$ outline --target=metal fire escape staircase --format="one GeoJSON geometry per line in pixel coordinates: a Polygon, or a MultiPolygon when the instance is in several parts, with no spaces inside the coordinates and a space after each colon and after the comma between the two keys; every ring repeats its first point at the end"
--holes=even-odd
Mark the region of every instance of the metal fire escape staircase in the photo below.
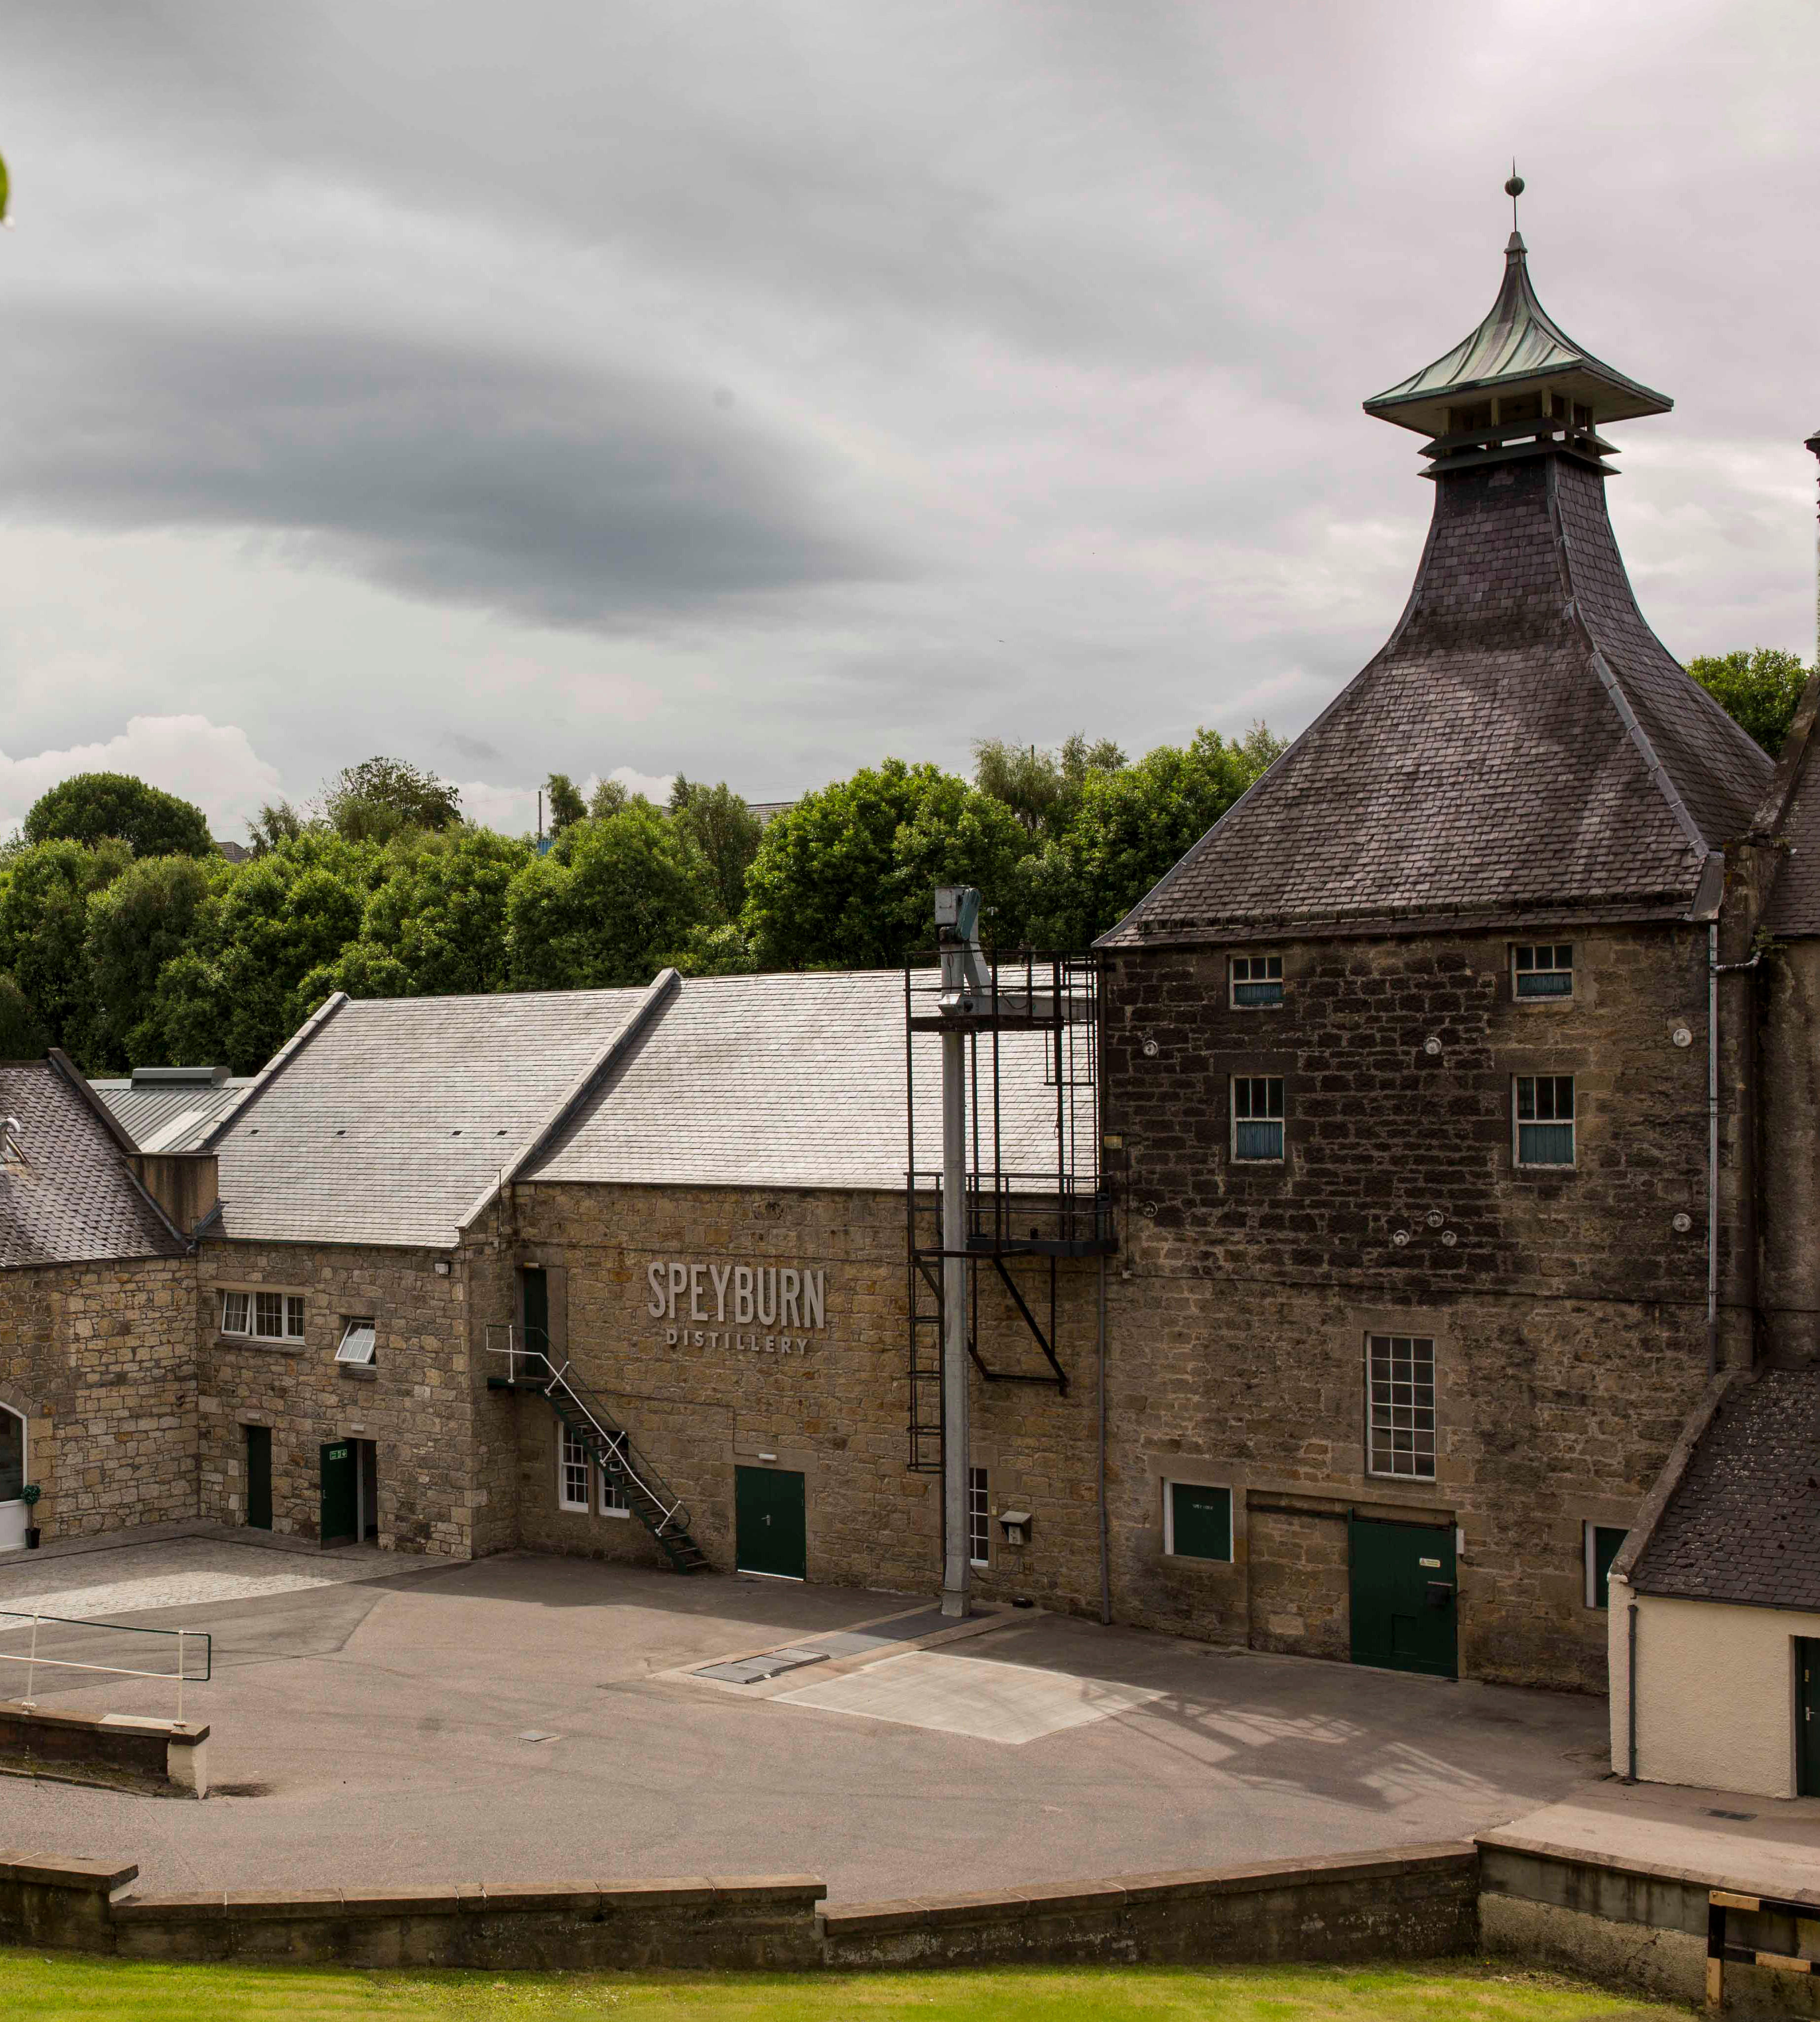
{"type": "MultiPolygon", "coordinates": [[[[676,1571],[687,1575],[707,1568],[710,1560],[689,1532],[689,1512],[594,1395],[576,1379],[568,1363],[557,1366],[546,1351],[547,1345],[518,1345],[514,1327],[488,1327],[489,1350],[507,1357],[507,1375],[488,1378],[488,1390],[535,1393],[543,1397],[633,1513],[660,1546],[676,1571]],[[494,1347],[492,1337],[503,1331],[507,1340],[504,1348],[494,1347]]],[[[526,1329],[528,1343],[539,1330],[526,1329]]]]}
{"type": "Polygon", "coordinates": [[[909,1137],[907,1176],[909,1471],[939,1475],[943,1467],[942,1345],[945,1322],[943,1173],[939,1166],[918,1166],[915,1036],[965,1027],[968,1084],[964,1256],[975,1266],[967,1272],[967,1355],[985,1383],[1048,1385],[1065,1397],[1070,1379],[1059,1354],[1058,1261],[1105,1257],[1117,1250],[1112,1196],[1098,1170],[1098,968],[1092,957],[1025,955],[986,965],[974,995],[960,1015],[939,1009],[926,967],[905,968],[906,1076],[909,1137]],[[989,1271],[1042,1360],[982,1353],[981,1288],[989,1271]],[[1035,1100],[1046,1104],[1040,1133],[1051,1142],[1053,1162],[1038,1170],[1007,1162],[1007,1134],[1027,1151],[1037,1133],[1035,1100]],[[1007,1261],[1025,1257],[1047,1263],[1047,1290],[1019,1283],[1007,1261]],[[1011,1034],[1040,1035],[1040,1041],[1005,1043],[1011,1034]]]}

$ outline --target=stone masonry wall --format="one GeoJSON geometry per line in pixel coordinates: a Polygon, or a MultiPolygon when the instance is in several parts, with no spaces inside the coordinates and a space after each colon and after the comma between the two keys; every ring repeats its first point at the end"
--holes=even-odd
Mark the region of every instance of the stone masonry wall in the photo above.
{"type": "Polygon", "coordinates": [[[1584,1604],[1583,1524],[1628,1525],[1705,1381],[1705,938],[1691,932],[1612,929],[1535,936],[1575,941],[1576,995],[1565,1003],[1513,999],[1508,938],[1482,934],[1284,944],[1285,1003],[1272,1010],[1228,1008],[1227,950],[1121,954],[1108,981],[1107,1130],[1124,1144],[1108,1159],[1127,1203],[1126,1246],[1113,1283],[1110,1371],[1115,1607],[1120,1619],[1290,1652],[1348,1654],[1347,1511],[1460,1526],[1460,1662],[1463,1675],[1604,1689],[1604,1615],[1584,1604]],[[1372,1330],[1431,1335],[1436,1340],[1438,1454],[1433,1481],[1383,1480],[1365,1473],[1364,1338],[1372,1330]],[[1522,1072],[1575,1075],[1578,1165],[1562,1173],[1516,1170],[1511,1151],[1511,1077],[1522,1072]],[[1234,1489],[1233,1564],[1164,1557],[1161,1484],[1173,1478],[1234,1489]],[[1288,1115],[1281,1166],[1237,1166],[1230,1156],[1230,1077],[1282,1075],[1288,1115]]]}
{"type": "MultiPolygon", "coordinates": [[[[532,1185],[518,1187],[518,1261],[548,1271],[556,1352],[565,1353],[691,1509],[694,1535],[721,1569],[734,1564],[734,1469],[767,1453],[806,1476],[808,1578],[928,1593],[941,1584],[938,1480],[908,1472],[907,1293],[903,1200],[898,1195],[729,1189],[532,1185]],[[766,1352],[765,1330],[706,1322],[677,1327],[649,1313],[649,1266],[672,1260],[824,1270],[827,1323],[796,1352],[766,1352]]],[[[973,1381],[973,1463],[989,1469],[991,1509],[1027,1508],[1035,1520],[1026,1547],[1006,1548],[995,1520],[989,1568],[975,1573],[984,1596],[1031,1595],[1054,1607],[1098,1611],[1094,1266],[1071,1262],[1062,1267],[1059,1357],[1072,1378],[1067,1397],[1044,1385],[973,1381]]],[[[656,1549],[637,1521],[558,1508],[557,1420],[540,1400],[518,1397],[520,1538],[527,1547],[657,1562],[656,1549]]],[[[980,1347],[989,1366],[1026,1374],[1046,1365],[995,1280],[982,1277],[980,1347]]],[[[1047,1323],[1047,1269],[1023,1259],[1011,1267],[1025,1294],[1047,1323]]]]}
{"type": "Polygon", "coordinates": [[[342,1437],[371,1440],[377,1447],[378,1543],[383,1547],[459,1559],[472,1557],[477,1513],[467,1291],[459,1260],[431,1250],[205,1242],[192,1324],[198,1336],[202,1516],[217,1523],[246,1523],[245,1425],[267,1425],[272,1430],[273,1530],[310,1539],[320,1532],[320,1446],[342,1437]],[[265,1344],[221,1334],[223,1290],[261,1288],[302,1294],[307,1301],[302,1341],[265,1344]],[[376,1357],[370,1374],[338,1366],[334,1359],[348,1319],[370,1316],[377,1323],[376,1357]]]}
{"type": "Polygon", "coordinates": [[[197,1426],[193,1385],[195,1266],[191,1258],[151,1257],[9,1272],[0,1277],[0,1400],[27,1416],[27,1473],[44,1490],[35,1519],[48,1538],[97,1535],[129,1525],[185,1520],[197,1513],[197,1426]]]}

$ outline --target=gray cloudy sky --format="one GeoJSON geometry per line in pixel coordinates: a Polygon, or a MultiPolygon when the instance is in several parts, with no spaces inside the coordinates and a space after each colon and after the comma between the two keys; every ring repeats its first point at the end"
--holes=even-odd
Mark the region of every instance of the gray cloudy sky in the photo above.
{"type": "Polygon", "coordinates": [[[382,750],[461,780],[474,812],[520,826],[545,772],[724,776],[753,798],[788,797],[890,752],[964,766],[974,737],[1112,734],[1134,752],[1212,727],[1299,728],[1375,648],[1400,608],[1431,504],[1411,436],[1365,418],[1358,402],[1451,346],[1488,307],[1500,275],[1508,155],[1530,181],[1522,220],[1541,299],[1578,340],[1679,402],[1672,417],[1628,426],[1613,512],[1647,613],[1680,656],[1761,642],[1812,650],[1815,261],[1817,11],[1808,0],[13,0],[0,70],[0,145],[13,168],[16,229],[0,237],[2,827],[57,777],[101,764],[137,771],[203,801],[225,834],[273,791],[307,795],[328,771],[382,750]]]}

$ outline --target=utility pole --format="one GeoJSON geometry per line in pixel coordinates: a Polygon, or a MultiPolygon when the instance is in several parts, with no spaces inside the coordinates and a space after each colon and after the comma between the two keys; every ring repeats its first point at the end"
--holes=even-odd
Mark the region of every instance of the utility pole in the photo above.
{"type": "Polygon", "coordinates": [[[967,1081],[968,1022],[985,988],[977,927],[981,893],[971,887],[941,887],[935,892],[936,924],[942,972],[937,1006],[941,1014],[943,1152],[941,1213],[943,1319],[941,1360],[944,1562],[941,1612],[959,1619],[968,1615],[971,1558],[969,1542],[970,1384],[968,1341],[967,1081]]]}

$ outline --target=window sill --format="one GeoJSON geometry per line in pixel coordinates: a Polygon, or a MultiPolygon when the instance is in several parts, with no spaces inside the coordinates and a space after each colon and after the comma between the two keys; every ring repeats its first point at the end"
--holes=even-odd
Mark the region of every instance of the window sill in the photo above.
{"type": "Polygon", "coordinates": [[[297,1338],[262,1338],[217,1332],[216,1341],[217,1346],[295,1355],[306,1352],[309,1345],[305,1339],[297,1338]]]}
{"type": "Polygon", "coordinates": [[[623,1520],[629,1520],[632,1513],[629,1509],[604,1509],[599,1513],[605,1518],[623,1520]]]}
{"type": "Polygon", "coordinates": [[[1164,1552],[1159,1554],[1160,1564],[1166,1568],[1182,1568],[1230,1571],[1237,1563],[1232,1557],[1216,1558],[1194,1554],[1164,1552]]]}

